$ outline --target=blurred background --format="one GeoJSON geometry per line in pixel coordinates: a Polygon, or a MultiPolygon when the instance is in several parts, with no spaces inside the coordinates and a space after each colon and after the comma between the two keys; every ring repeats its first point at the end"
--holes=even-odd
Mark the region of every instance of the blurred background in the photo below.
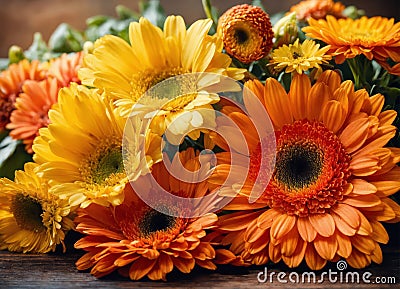
{"type": "MultiPolygon", "coordinates": [[[[7,57],[9,47],[14,44],[20,46],[24,49],[28,48],[32,42],[34,32],[40,32],[46,42],[58,25],[63,22],[70,24],[74,28],[80,30],[85,29],[86,25],[85,21],[89,16],[100,15],[116,16],[115,8],[119,3],[137,12],[139,0],[27,0],[0,0],[0,57],[7,57]]],[[[398,21],[400,17],[400,0],[344,0],[340,1],[347,6],[354,5],[361,9],[365,10],[366,15],[371,16],[379,15],[391,18],[392,17],[398,21]]],[[[192,23],[195,20],[205,17],[202,7],[201,0],[171,1],[165,0],[161,0],[161,4],[167,14],[178,14],[183,16],[188,24],[192,23]]],[[[263,0],[261,1],[269,14],[273,14],[278,12],[290,10],[291,5],[298,3],[301,0],[263,0]]],[[[236,4],[251,3],[251,1],[227,0],[215,0],[211,2],[221,12],[236,4]]]]}

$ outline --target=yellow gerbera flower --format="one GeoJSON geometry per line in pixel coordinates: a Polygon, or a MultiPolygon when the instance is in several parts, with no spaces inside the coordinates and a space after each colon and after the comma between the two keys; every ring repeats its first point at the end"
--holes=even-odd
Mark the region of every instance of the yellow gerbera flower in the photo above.
{"type": "Polygon", "coordinates": [[[306,36],[320,40],[330,45],[329,54],[335,55],[335,60],[338,64],[342,63],[347,59],[353,58],[362,54],[370,60],[374,59],[386,69],[391,71],[390,65],[388,64],[387,59],[391,59],[396,63],[400,63],[400,52],[399,48],[400,34],[400,22],[394,24],[394,19],[390,19],[382,17],[364,17],[354,20],[350,18],[344,19],[337,19],[332,16],[327,16],[326,20],[322,20],[309,19],[309,26],[302,28],[306,36]]]}
{"type": "MultiPolygon", "coordinates": [[[[354,91],[354,84],[350,81],[341,82],[339,74],[333,71],[324,71],[313,86],[306,75],[295,74],[288,94],[279,82],[272,78],[268,78],[264,87],[258,80],[247,82],[246,86],[255,93],[270,115],[276,132],[276,164],[271,179],[259,199],[250,204],[248,200],[256,179],[269,177],[260,166],[260,160],[263,156],[260,142],[249,118],[239,112],[232,112],[232,117],[244,133],[249,147],[249,168],[248,177],[240,193],[225,209],[238,211],[221,217],[219,222],[222,244],[231,244],[230,249],[245,261],[254,264],[264,264],[269,260],[276,263],[281,260],[291,267],[296,267],[304,260],[312,270],[322,269],[328,262],[344,258],[353,268],[364,268],[372,262],[382,263],[382,253],[379,243],[387,243],[389,237],[381,222],[400,222],[400,206],[389,197],[400,189],[400,168],[396,165],[400,159],[400,149],[392,147],[384,147],[395,134],[396,128],[392,123],[396,117],[396,112],[392,110],[383,111],[384,97],[380,94],[369,96],[365,89],[354,91]]],[[[211,181],[217,184],[222,184],[228,173],[243,172],[243,168],[229,168],[221,163],[221,169],[217,166],[211,181]]],[[[232,139],[231,148],[239,147],[232,139]]],[[[230,159],[238,158],[233,151],[230,159]]]]}
{"type": "Polygon", "coordinates": [[[75,227],[72,220],[71,209],[67,200],[63,200],[49,192],[50,187],[49,182],[38,175],[35,171],[39,165],[32,163],[26,163],[24,167],[24,171],[16,171],[14,182],[6,178],[0,179],[0,249],[7,249],[11,251],[23,252],[44,253],[51,251],[55,251],[57,245],[61,243],[65,247],[63,242],[66,232],[75,227]]]}
{"type": "Polygon", "coordinates": [[[78,72],[83,84],[107,90],[117,106],[121,108],[121,113],[125,116],[129,115],[133,104],[152,86],[167,78],[185,73],[198,72],[209,72],[227,75],[236,79],[243,78],[244,69],[229,68],[231,61],[230,57],[222,52],[222,41],[216,37],[209,36],[208,32],[212,24],[212,20],[198,20],[187,29],[183,18],[179,16],[168,16],[165,22],[163,31],[144,18],[130,24],[129,32],[130,44],[118,37],[110,35],[104,36],[95,42],[93,52],[84,58],[84,67],[78,72]]]}
{"type": "Polygon", "coordinates": [[[274,50],[271,55],[272,58],[270,62],[273,65],[275,70],[279,72],[285,68],[285,72],[288,73],[295,71],[300,74],[312,68],[316,68],[321,71],[321,64],[327,64],[332,57],[325,54],[329,49],[329,45],[319,49],[320,45],[311,40],[306,39],[303,43],[299,43],[299,38],[292,44],[284,45],[274,50]]]}
{"type": "MultiPolygon", "coordinates": [[[[122,140],[126,120],[116,113],[104,96],[99,94],[97,90],[90,90],[72,83],[70,88],[64,88],[60,90],[58,103],[49,112],[50,125],[46,128],[42,128],[34,142],[33,149],[35,153],[34,160],[41,165],[43,175],[57,185],[53,189],[54,193],[70,197],[70,203],[74,205],[80,204],[85,207],[92,202],[104,205],[112,204],[117,205],[123,201],[123,190],[128,179],[123,164],[122,140]]],[[[140,173],[141,169],[147,168],[145,152],[138,152],[140,140],[136,139],[140,135],[132,135],[131,144],[129,153],[134,155],[139,161],[130,161],[130,173],[140,173]]],[[[130,131],[139,131],[141,123],[139,119],[131,120],[129,124],[137,126],[130,131]]],[[[159,158],[155,154],[149,153],[151,159],[159,158]]],[[[136,176],[130,176],[133,180],[136,176]]]]}

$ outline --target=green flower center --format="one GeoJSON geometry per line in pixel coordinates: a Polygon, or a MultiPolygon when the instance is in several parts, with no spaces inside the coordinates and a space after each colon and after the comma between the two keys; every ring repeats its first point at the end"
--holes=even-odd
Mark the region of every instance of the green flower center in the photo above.
{"type": "Polygon", "coordinates": [[[114,174],[123,173],[124,169],[123,164],[123,160],[121,148],[113,147],[104,153],[104,155],[99,157],[97,164],[93,167],[92,172],[93,181],[98,184],[104,183],[107,179],[109,177],[114,174]]]}
{"type": "Polygon", "coordinates": [[[25,229],[30,231],[39,232],[46,230],[46,228],[43,224],[42,220],[43,210],[41,203],[37,200],[29,196],[25,196],[23,193],[17,193],[13,198],[11,204],[11,210],[17,223],[20,228],[25,229]]]}

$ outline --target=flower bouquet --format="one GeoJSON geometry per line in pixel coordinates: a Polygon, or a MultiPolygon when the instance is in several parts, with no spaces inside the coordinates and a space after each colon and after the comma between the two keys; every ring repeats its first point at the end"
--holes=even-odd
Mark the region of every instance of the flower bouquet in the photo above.
{"type": "Polygon", "coordinates": [[[207,0],[203,4],[206,17],[188,25],[181,16],[165,15],[158,1],[143,2],[138,13],[118,5],[117,17],[95,16],[87,20],[87,29],[80,31],[62,23],[46,43],[38,32],[30,49],[11,46],[8,59],[3,59],[0,77],[0,151],[0,249],[25,253],[49,253],[61,247],[65,254],[75,249],[82,253],[76,264],[78,270],[87,271],[99,278],[115,272],[133,280],[167,280],[171,271],[189,274],[197,267],[213,270],[226,266],[241,267],[282,264],[288,268],[304,266],[317,271],[333,262],[344,261],[353,268],[360,269],[383,261],[382,246],[394,235],[393,224],[400,221],[400,208],[396,194],[400,188],[400,142],[397,130],[400,105],[400,24],[383,17],[366,17],[363,11],[331,0],[304,0],[278,14],[270,15],[260,1],[234,6],[221,13],[207,0]]]}

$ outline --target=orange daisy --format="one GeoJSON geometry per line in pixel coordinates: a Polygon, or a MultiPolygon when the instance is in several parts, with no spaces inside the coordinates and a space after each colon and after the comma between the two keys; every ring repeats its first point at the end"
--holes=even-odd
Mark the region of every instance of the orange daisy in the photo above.
{"type": "MultiPolygon", "coordinates": [[[[86,250],[88,252],[76,262],[78,270],[85,270],[91,268],[91,273],[97,277],[102,277],[116,270],[122,275],[138,281],[146,276],[152,280],[166,280],[166,275],[175,268],[184,273],[189,273],[196,264],[204,268],[211,269],[217,268],[212,261],[216,254],[213,248],[205,238],[206,234],[205,230],[213,227],[217,220],[217,215],[209,213],[199,217],[191,218],[175,217],[173,212],[177,209],[173,204],[164,202],[158,197],[158,208],[152,208],[139,198],[130,184],[126,185],[124,202],[117,206],[104,207],[93,203],[85,209],[79,209],[76,221],[78,231],[87,235],[75,244],[75,248],[86,250]],[[164,214],[165,210],[172,214],[164,214]]],[[[167,191],[176,196],[186,197],[202,197],[210,192],[206,182],[201,182],[197,184],[185,183],[174,178],[170,175],[162,163],[154,164],[152,174],[160,185],[167,191]]],[[[194,158],[194,150],[190,149],[179,154],[186,170],[195,171],[200,168],[200,162],[194,158]]],[[[172,166],[178,161],[178,157],[174,157],[172,166]]],[[[144,190],[150,187],[148,183],[143,186],[144,190]]],[[[155,194],[152,187],[149,194],[155,194]]],[[[185,210],[192,210],[188,206],[185,210]]]]}
{"type": "Polygon", "coordinates": [[[4,71],[0,72],[0,131],[4,130],[5,126],[9,123],[11,114],[15,107],[15,102],[17,98],[22,91],[22,87],[26,79],[27,80],[44,80],[46,71],[37,59],[31,62],[25,59],[18,63],[12,64],[4,71]]]}
{"type": "MultiPolygon", "coordinates": [[[[320,40],[330,45],[329,53],[335,56],[336,63],[341,64],[347,59],[351,59],[359,55],[363,55],[370,60],[374,59],[381,65],[390,72],[392,72],[387,60],[390,59],[396,63],[400,62],[400,22],[394,24],[394,19],[390,19],[382,17],[364,17],[354,20],[350,18],[344,19],[337,19],[332,16],[327,16],[326,20],[322,19],[318,20],[313,19],[309,19],[309,26],[302,28],[306,36],[320,40]]],[[[396,68],[392,71],[396,73],[396,68]]]]}
{"type": "Polygon", "coordinates": [[[76,52],[78,53],[68,54],[65,53],[58,57],[50,61],[49,65],[48,74],[49,77],[54,77],[58,80],[60,87],[67,87],[72,82],[77,82],[79,85],[81,81],[78,77],[78,71],[82,65],[83,59],[83,52],[76,52]]]}
{"type": "MultiPolygon", "coordinates": [[[[248,202],[255,178],[264,176],[264,171],[260,167],[260,143],[256,138],[250,120],[235,109],[230,108],[232,118],[242,130],[248,141],[250,166],[247,180],[237,197],[225,209],[238,212],[221,216],[219,220],[220,244],[230,245],[230,250],[246,262],[259,265],[270,260],[275,263],[281,260],[290,267],[297,267],[304,259],[312,270],[322,269],[328,261],[336,261],[343,257],[353,268],[363,268],[372,262],[382,263],[382,253],[379,243],[387,243],[389,237],[381,222],[400,222],[400,206],[389,197],[400,189],[400,168],[396,165],[400,160],[400,148],[385,147],[397,130],[392,124],[397,114],[392,110],[383,111],[384,97],[380,94],[369,96],[365,89],[355,91],[352,81],[341,82],[339,74],[333,71],[325,71],[313,86],[306,75],[295,75],[288,94],[277,80],[268,78],[264,87],[258,80],[247,82],[246,86],[255,93],[266,109],[273,123],[276,137],[276,163],[271,179],[258,200],[252,204],[248,202]]],[[[209,180],[216,183],[229,172],[229,164],[217,166],[215,176],[209,180]]],[[[233,138],[231,147],[236,147],[233,138]]],[[[237,152],[231,152],[233,159],[237,152]]]]}
{"type": "Polygon", "coordinates": [[[340,2],[335,2],[331,0],[304,0],[295,5],[290,8],[290,12],[295,12],[298,20],[307,21],[311,18],[318,19],[324,19],[327,15],[331,15],[337,18],[344,18],[343,12],[346,7],[340,2]]]}
{"type": "Polygon", "coordinates": [[[38,81],[26,80],[22,88],[22,92],[17,99],[15,105],[16,109],[12,112],[9,124],[5,127],[10,130],[10,136],[15,139],[23,140],[27,153],[33,153],[32,148],[33,140],[39,133],[39,129],[43,127],[47,127],[49,123],[48,112],[52,106],[52,105],[56,103],[58,98],[58,92],[61,87],[57,83],[57,78],[49,79],[49,78],[39,82],[38,81]]]}

